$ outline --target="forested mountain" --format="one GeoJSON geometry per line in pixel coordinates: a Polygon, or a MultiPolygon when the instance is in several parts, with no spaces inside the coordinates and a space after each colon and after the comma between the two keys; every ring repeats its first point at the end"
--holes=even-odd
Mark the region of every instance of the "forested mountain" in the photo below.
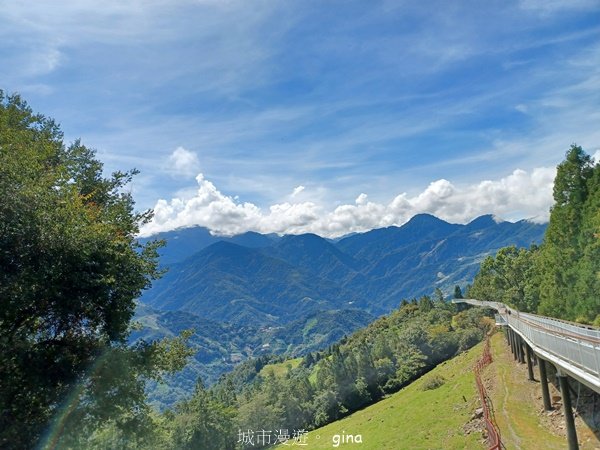
{"type": "Polygon", "coordinates": [[[258,248],[270,246],[275,241],[280,238],[276,235],[263,235],[259,233],[252,232],[248,232],[231,237],[217,236],[213,235],[208,229],[201,227],[189,227],[161,233],[157,236],[139,239],[140,244],[144,244],[157,238],[164,240],[168,245],[159,249],[160,263],[162,267],[167,267],[175,263],[183,261],[188,257],[211,245],[221,241],[229,242],[251,248],[258,248]]]}
{"type": "Polygon", "coordinates": [[[185,311],[163,311],[155,310],[144,305],[138,305],[135,320],[139,325],[130,336],[131,342],[160,340],[166,338],[173,338],[188,330],[193,330],[187,343],[194,353],[183,370],[166,378],[162,384],[151,383],[148,390],[150,399],[153,405],[161,409],[173,406],[175,402],[188,396],[199,379],[210,386],[224,373],[231,370],[242,361],[266,355],[285,355],[289,357],[302,356],[309,352],[321,350],[371,323],[376,318],[365,311],[353,309],[330,310],[314,312],[280,326],[263,326],[234,324],[207,319],[185,311]]]}
{"type": "Polygon", "coordinates": [[[507,244],[525,247],[541,241],[545,227],[525,220],[515,223],[497,221],[492,216],[483,216],[466,225],[450,224],[431,215],[420,214],[401,227],[391,227],[353,235],[335,242],[310,234],[277,238],[248,233],[204,246],[215,239],[202,229],[194,228],[156,236],[166,240],[163,256],[167,262],[175,261],[161,280],[156,281],[152,289],[144,293],[142,301],[157,309],[170,310],[184,310],[210,319],[229,321],[240,324],[280,325],[302,316],[323,310],[351,307],[363,309],[374,315],[384,314],[397,306],[402,298],[410,298],[432,293],[437,287],[449,294],[456,284],[464,286],[471,282],[482,260],[507,244]],[[249,243],[240,246],[233,241],[249,243]]]}
{"type": "Polygon", "coordinates": [[[294,266],[303,268],[315,277],[324,278],[342,284],[360,274],[362,266],[361,261],[340,250],[336,244],[314,234],[304,234],[300,235],[290,235],[284,236],[274,245],[263,250],[265,253],[283,260],[294,266]]]}
{"type": "Polygon", "coordinates": [[[333,281],[319,276],[307,268],[294,266],[284,260],[270,256],[261,250],[242,246],[224,241],[220,241],[207,247],[183,262],[172,266],[162,279],[142,297],[142,301],[155,308],[166,310],[184,310],[210,319],[229,321],[237,324],[268,325],[279,325],[319,310],[338,309],[359,300],[359,296],[333,281]]]}
{"type": "Polygon", "coordinates": [[[450,294],[456,284],[464,286],[470,283],[482,259],[509,243],[524,247],[541,240],[545,226],[525,221],[514,223],[499,221],[491,216],[483,216],[466,225],[451,224],[428,214],[420,214],[402,226],[378,229],[333,241],[312,234],[277,236],[248,233],[228,238],[218,238],[202,228],[183,229],[158,235],[168,243],[161,250],[161,264],[170,270],[143,295],[136,317],[145,327],[132,335],[132,340],[175,336],[186,328],[195,330],[189,341],[197,353],[188,367],[164,385],[151,390],[151,399],[162,406],[170,405],[193,387],[198,376],[209,385],[240,361],[270,353],[294,356],[324,348],[398,306],[401,299],[430,294],[438,287],[450,294]]]}

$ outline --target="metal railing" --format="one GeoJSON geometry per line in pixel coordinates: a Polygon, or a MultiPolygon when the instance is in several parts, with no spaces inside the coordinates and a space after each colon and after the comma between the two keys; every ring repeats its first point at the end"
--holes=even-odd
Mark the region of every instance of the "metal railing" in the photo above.
{"type": "Polygon", "coordinates": [[[538,315],[520,312],[501,303],[482,301],[471,299],[452,300],[457,303],[462,302],[478,306],[493,308],[501,315],[510,327],[522,337],[537,355],[553,363],[557,368],[600,393],[600,329],[593,327],[538,315]]]}

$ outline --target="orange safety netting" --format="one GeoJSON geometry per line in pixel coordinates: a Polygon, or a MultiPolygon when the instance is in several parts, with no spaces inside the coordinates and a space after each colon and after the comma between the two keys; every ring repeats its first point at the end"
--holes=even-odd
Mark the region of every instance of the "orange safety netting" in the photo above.
{"type": "Polygon", "coordinates": [[[493,420],[491,401],[488,396],[480,376],[480,373],[483,368],[492,362],[492,358],[490,348],[489,337],[486,337],[483,354],[477,363],[474,368],[476,382],[483,409],[483,416],[487,431],[487,441],[489,450],[498,450],[502,449],[499,430],[493,420]]]}

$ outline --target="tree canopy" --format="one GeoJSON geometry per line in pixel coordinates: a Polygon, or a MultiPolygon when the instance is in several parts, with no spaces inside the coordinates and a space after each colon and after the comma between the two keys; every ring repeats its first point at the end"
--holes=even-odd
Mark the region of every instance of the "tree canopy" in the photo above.
{"type": "MultiPolygon", "coordinates": [[[[99,399],[105,377],[97,363],[99,357],[115,362],[119,358],[146,375],[156,375],[170,364],[164,364],[167,347],[154,343],[140,344],[136,352],[128,350],[125,344],[137,297],[157,276],[157,241],[141,247],[135,238],[141,224],[150,219],[151,212],[134,212],[134,200],[125,187],[137,171],[117,172],[105,178],[102,163],[96,159],[94,151],[77,141],[66,146],[59,126],[52,120],[34,112],[18,95],[7,96],[0,90],[0,381],[0,448],[31,448],[47,427],[52,416],[60,409],[61,403],[74,386],[87,380],[87,405],[99,399]],[[96,361],[95,378],[84,377],[96,361]]],[[[105,385],[104,394],[114,389],[105,385]]],[[[121,400],[132,396],[121,395],[121,400]]]]}
{"type": "Polygon", "coordinates": [[[496,256],[485,258],[468,294],[473,297],[505,302],[521,310],[539,313],[559,318],[600,325],[600,300],[597,295],[600,290],[600,165],[584,152],[580,146],[572,145],[562,162],[558,166],[553,190],[554,204],[551,209],[549,222],[542,245],[524,249],[509,247],[501,249],[496,256]]]}

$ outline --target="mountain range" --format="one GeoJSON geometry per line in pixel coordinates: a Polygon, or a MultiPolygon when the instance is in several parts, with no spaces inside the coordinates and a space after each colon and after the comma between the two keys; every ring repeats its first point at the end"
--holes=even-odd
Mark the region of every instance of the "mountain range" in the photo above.
{"type": "Polygon", "coordinates": [[[480,217],[467,224],[452,224],[427,214],[419,214],[402,226],[378,229],[333,241],[311,234],[278,236],[247,233],[231,238],[219,238],[200,228],[179,230],[155,236],[166,241],[168,245],[162,250],[161,259],[169,271],[140,299],[146,304],[158,310],[186,311],[208,319],[248,325],[280,325],[318,311],[353,308],[366,311],[376,316],[387,313],[405,299],[432,293],[438,287],[448,295],[456,284],[464,286],[471,282],[483,258],[508,245],[524,247],[541,241],[546,226],[524,220],[515,223],[499,221],[489,215],[480,217]]]}
{"type": "Polygon", "coordinates": [[[501,221],[490,215],[482,216],[467,224],[452,224],[428,214],[419,214],[400,227],[394,226],[351,235],[333,241],[313,234],[277,236],[249,232],[231,237],[214,236],[206,228],[196,227],[171,231],[141,240],[162,239],[167,243],[160,251],[160,263],[168,272],[141,296],[136,318],[143,328],[132,335],[132,339],[152,339],[175,335],[185,329],[195,329],[191,342],[197,351],[192,363],[167,386],[157,387],[152,395],[159,405],[168,405],[192,388],[199,375],[209,384],[244,359],[269,353],[296,356],[324,348],[396,308],[402,300],[432,294],[437,287],[447,296],[459,285],[464,288],[472,281],[483,259],[505,246],[527,247],[542,240],[546,226],[525,220],[514,223],[501,221]]]}

